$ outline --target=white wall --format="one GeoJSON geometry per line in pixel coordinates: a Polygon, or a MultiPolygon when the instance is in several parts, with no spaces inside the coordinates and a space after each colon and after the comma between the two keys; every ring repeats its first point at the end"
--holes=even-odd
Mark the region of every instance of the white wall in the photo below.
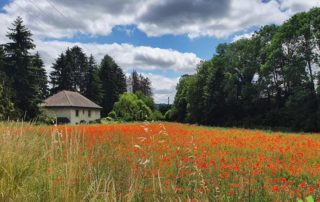
{"type": "Polygon", "coordinates": [[[51,116],[53,116],[57,118],[58,117],[65,117],[69,119],[71,122],[71,110],[68,108],[45,108],[46,112],[51,116]]]}
{"type": "Polygon", "coordinates": [[[75,109],[70,109],[71,115],[71,122],[72,124],[79,123],[83,120],[86,122],[93,121],[101,118],[100,111],[101,110],[96,109],[88,109],[78,108],[73,108],[75,109]],[[79,110],[78,118],[76,115],[76,110],[79,110]],[[88,111],[90,110],[91,111],[91,115],[89,118],[88,111]]]}
{"type": "Polygon", "coordinates": [[[75,108],[67,108],[63,107],[65,108],[46,108],[46,111],[51,115],[57,117],[65,117],[69,119],[71,124],[76,124],[81,122],[82,120],[88,123],[90,121],[94,121],[101,118],[100,111],[99,109],[93,109],[75,108]],[[78,116],[76,116],[76,110],[80,111],[79,112],[78,116]],[[89,109],[91,111],[91,115],[89,118],[89,109]]]}

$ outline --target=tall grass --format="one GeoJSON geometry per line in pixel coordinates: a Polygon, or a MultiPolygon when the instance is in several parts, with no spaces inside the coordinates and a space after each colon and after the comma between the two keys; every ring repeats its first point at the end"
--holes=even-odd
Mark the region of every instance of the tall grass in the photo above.
{"type": "MultiPolygon", "coordinates": [[[[53,128],[34,127],[30,125],[23,126],[15,123],[7,123],[1,125],[0,144],[0,201],[88,201],[92,200],[115,201],[118,199],[116,187],[118,181],[125,180],[126,186],[120,188],[131,187],[135,180],[128,178],[130,174],[130,170],[114,170],[110,162],[102,161],[93,161],[94,154],[103,153],[108,156],[113,152],[105,146],[99,147],[93,147],[89,151],[86,145],[84,136],[79,131],[69,135],[67,131],[59,131],[53,128]],[[67,133],[62,136],[63,132],[67,133]]],[[[132,196],[123,196],[124,199],[132,196]]]]}
{"type": "MultiPolygon", "coordinates": [[[[299,187],[301,182],[305,181],[311,186],[316,187],[319,182],[319,174],[312,176],[303,173],[295,179],[283,169],[273,174],[262,167],[256,170],[255,155],[262,157],[260,146],[240,145],[242,149],[229,147],[235,142],[242,141],[240,136],[232,135],[228,137],[219,134],[219,138],[224,138],[219,144],[215,145],[216,139],[201,140],[207,136],[199,137],[200,129],[186,126],[185,131],[180,130],[179,134],[170,134],[162,123],[156,127],[147,124],[123,125],[121,130],[109,125],[109,132],[98,126],[90,126],[90,130],[85,131],[86,127],[61,127],[35,126],[23,123],[1,123],[0,128],[0,201],[186,201],[196,199],[202,201],[285,201],[298,199],[296,195],[288,195],[285,189],[290,189],[280,182],[276,182],[284,190],[273,192],[269,190],[275,185],[265,179],[267,177],[276,179],[285,178],[285,184],[291,180],[290,186],[299,187]],[[235,168],[243,157],[248,157],[250,162],[244,162],[239,168],[235,168]],[[231,142],[223,144],[224,140],[231,142]],[[228,162],[227,157],[234,162],[228,162]],[[125,132],[128,128],[133,130],[125,132]],[[209,166],[210,162],[215,166],[209,166]]],[[[271,151],[263,154],[267,157],[275,157],[286,160],[286,156],[293,155],[288,150],[288,154],[280,154],[271,151]]],[[[320,166],[320,158],[309,159],[311,165],[320,166]]],[[[314,197],[320,197],[320,192],[316,190],[314,197]]],[[[172,131],[177,128],[173,124],[172,131]]],[[[308,195],[300,195],[302,199],[308,195]]],[[[204,131],[205,136],[208,131],[204,131]]]]}
{"type": "Polygon", "coordinates": [[[104,144],[93,144],[88,147],[88,137],[81,131],[76,129],[71,131],[55,127],[36,127],[29,124],[17,123],[1,123],[0,128],[0,201],[142,201],[157,200],[161,189],[158,183],[162,180],[153,175],[154,179],[144,179],[144,173],[135,171],[130,165],[127,159],[119,156],[119,145],[123,144],[121,139],[118,133],[110,134],[110,142],[104,142],[104,144]],[[150,186],[153,190],[151,196],[144,190],[150,186]]]}

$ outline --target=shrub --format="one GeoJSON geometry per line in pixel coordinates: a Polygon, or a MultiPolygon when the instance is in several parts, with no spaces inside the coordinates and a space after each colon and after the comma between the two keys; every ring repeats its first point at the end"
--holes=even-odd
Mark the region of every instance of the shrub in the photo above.
{"type": "Polygon", "coordinates": [[[114,104],[113,112],[116,114],[116,117],[122,119],[126,121],[137,121],[148,120],[151,118],[152,112],[150,108],[141,100],[134,94],[130,93],[125,93],[120,96],[120,97],[119,101],[114,104]]]}

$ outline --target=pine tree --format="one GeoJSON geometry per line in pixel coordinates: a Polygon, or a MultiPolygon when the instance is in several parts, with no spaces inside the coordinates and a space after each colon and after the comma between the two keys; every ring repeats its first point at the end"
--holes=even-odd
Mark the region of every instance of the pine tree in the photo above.
{"type": "Polygon", "coordinates": [[[67,62],[69,62],[71,66],[71,70],[72,74],[71,75],[72,85],[72,89],[81,93],[81,94],[85,94],[86,90],[86,83],[85,81],[88,74],[88,61],[87,57],[80,47],[76,46],[75,46],[70,49],[70,51],[66,55],[67,62]]]}
{"type": "Polygon", "coordinates": [[[140,84],[139,77],[138,73],[134,70],[131,75],[132,87],[132,92],[135,93],[138,91],[139,91],[140,87],[140,84]]]}
{"type": "Polygon", "coordinates": [[[101,103],[103,95],[101,81],[99,75],[99,70],[93,56],[92,55],[89,57],[88,66],[88,71],[86,76],[86,80],[85,84],[86,84],[84,95],[85,96],[96,103],[101,103]]]}
{"type": "Polygon", "coordinates": [[[38,81],[34,79],[34,69],[32,64],[32,60],[34,56],[31,55],[29,51],[35,48],[32,38],[32,33],[23,25],[23,21],[19,16],[12,25],[12,28],[9,28],[9,32],[6,36],[10,39],[10,43],[5,44],[5,50],[7,61],[6,69],[5,71],[8,77],[12,78],[12,87],[15,92],[13,96],[14,103],[21,116],[27,120],[35,118],[39,113],[39,105],[42,101],[37,90],[39,89],[39,85],[38,81]]]}
{"type": "Polygon", "coordinates": [[[53,71],[50,74],[50,83],[52,84],[51,93],[52,94],[56,93],[62,90],[67,90],[80,92],[81,94],[85,94],[87,85],[86,81],[88,73],[88,61],[87,57],[83,52],[81,48],[76,45],[75,47],[68,49],[58,57],[52,67],[53,71]]]}
{"type": "Polygon", "coordinates": [[[44,64],[38,52],[37,52],[33,58],[32,61],[33,72],[32,76],[34,77],[34,82],[36,83],[38,87],[39,97],[43,100],[48,97],[49,93],[48,85],[48,81],[46,71],[44,68],[44,64]]]}
{"type": "Polygon", "coordinates": [[[5,63],[6,65],[5,59],[5,55],[4,51],[3,46],[0,46],[0,120],[5,120],[11,117],[12,118],[14,117],[12,117],[14,110],[14,106],[12,100],[12,96],[11,91],[12,93],[11,85],[10,81],[5,72],[5,63]]]}
{"type": "Polygon", "coordinates": [[[146,96],[152,96],[151,83],[150,79],[148,77],[144,77],[142,74],[138,74],[135,70],[131,73],[131,75],[128,79],[128,80],[131,84],[132,88],[132,92],[134,93],[141,92],[146,96]]]}
{"type": "Polygon", "coordinates": [[[66,67],[66,57],[64,53],[61,53],[59,57],[56,60],[52,67],[53,71],[50,74],[49,79],[50,77],[50,82],[52,86],[51,90],[50,88],[50,93],[51,95],[56,93],[62,90],[71,90],[71,83],[69,78],[68,80],[68,75],[72,74],[71,73],[71,71],[66,71],[71,69],[69,68],[68,70],[66,67]]]}
{"type": "Polygon", "coordinates": [[[141,74],[140,76],[141,90],[145,96],[152,96],[151,83],[150,79],[147,77],[143,77],[141,74]]]}
{"type": "Polygon", "coordinates": [[[115,62],[110,56],[106,55],[103,59],[100,66],[100,73],[99,71],[101,82],[102,82],[103,96],[102,100],[101,105],[103,108],[102,114],[107,115],[112,109],[115,102],[118,101],[120,94],[126,92],[126,79],[124,74],[122,70],[115,62]]]}
{"type": "Polygon", "coordinates": [[[5,70],[5,54],[4,49],[2,45],[0,45],[0,72],[3,72],[4,74],[5,70]]]}

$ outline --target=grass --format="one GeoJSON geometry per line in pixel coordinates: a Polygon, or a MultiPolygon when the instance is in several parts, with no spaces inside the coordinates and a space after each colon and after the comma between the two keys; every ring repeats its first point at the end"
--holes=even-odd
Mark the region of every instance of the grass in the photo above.
{"type": "Polygon", "coordinates": [[[171,123],[142,123],[97,125],[61,126],[36,126],[20,123],[0,123],[0,201],[186,201],[190,200],[209,201],[296,201],[311,196],[315,199],[320,199],[320,139],[318,134],[305,135],[276,133],[255,130],[210,128],[171,123]]]}

